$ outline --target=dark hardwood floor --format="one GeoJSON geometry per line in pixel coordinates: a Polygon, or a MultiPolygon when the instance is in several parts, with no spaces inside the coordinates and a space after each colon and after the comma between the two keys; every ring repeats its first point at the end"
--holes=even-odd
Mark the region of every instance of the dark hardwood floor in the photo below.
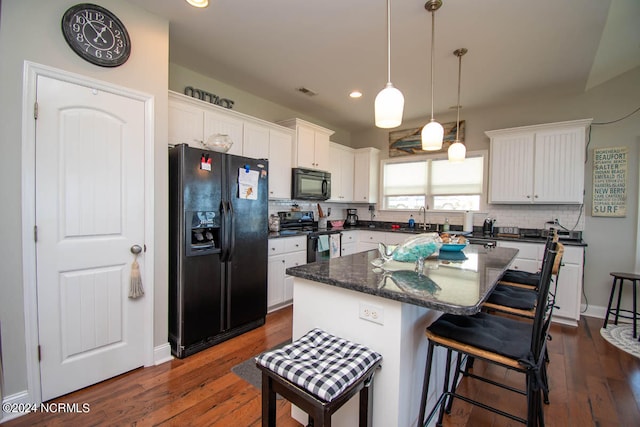
{"type": "MultiPolygon", "coordinates": [[[[119,425],[143,426],[158,425],[183,426],[260,426],[260,391],[230,372],[233,366],[290,338],[292,311],[290,307],[268,315],[266,325],[182,360],[176,359],[158,366],[139,369],[59,398],[54,402],[90,404],[90,412],[80,414],[52,414],[32,413],[1,424],[7,427],[30,426],[58,426],[119,425]]],[[[549,368],[551,405],[545,405],[545,420],[548,427],[585,426],[640,426],[640,360],[617,349],[602,339],[599,332],[601,319],[583,317],[578,328],[552,325],[553,340],[549,343],[550,363],[549,368]]],[[[445,417],[444,426],[516,426],[520,424],[456,400],[451,415],[445,417]]],[[[525,412],[524,398],[477,382],[464,380],[459,390],[499,403],[511,411],[525,412]]],[[[524,380],[516,374],[478,362],[473,368],[520,385],[524,380]]],[[[300,426],[290,415],[290,403],[278,399],[278,427],[300,426]]]]}

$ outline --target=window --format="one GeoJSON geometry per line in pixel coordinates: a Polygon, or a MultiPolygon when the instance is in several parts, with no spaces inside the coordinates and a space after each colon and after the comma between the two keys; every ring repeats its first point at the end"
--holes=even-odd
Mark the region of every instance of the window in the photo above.
{"type": "Polygon", "coordinates": [[[449,162],[446,158],[436,157],[422,157],[418,159],[388,159],[382,161],[382,209],[393,210],[416,210],[424,206],[434,210],[467,210],[476,211],[480,210],[480,202],[483,191],[484,181],[485,157],[483,153],[469,153],[464,162],[458,163],[449,162]]]}

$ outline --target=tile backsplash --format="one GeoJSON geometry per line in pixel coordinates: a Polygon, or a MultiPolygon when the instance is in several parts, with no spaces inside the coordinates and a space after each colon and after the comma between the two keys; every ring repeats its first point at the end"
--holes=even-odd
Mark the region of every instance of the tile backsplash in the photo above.
{"type": "MultiPolygon", "coordinates": [[[[488,210],[474,213],[474,226],[482,226],[484,219],[488,217],[496,219],[495,225],[506,227],[512,226],[521,228],[544,229],[547,221],[552,221],[557,219],[560,225],[570,230],[584,231],[585,218],[583,205],[488,205],[488,210]]],[[[331,208],[331,214],[329,219],[346,219],[346,208],[357,208],[359,220],[369,221],[371,217],[368,204],[355,204],[320,202],[322,208],[325,213],[331,208]]],[[[407,223],[411,214],[417,223],[422,223],[422,214],[417,211],[382,211],[374,210],[374,220],[390,222],[407,223]]],[[[269,201],[269,214],[290,210],[293,204],[297,204],[302,210],[310,210],[314,212],[317,218],[317,202],[282,200],[284,201],[269,201]]],[[[430,224],[442,224],[447,217],[451,225],[462,225],[464,220],[464,212],[440,212],[426,211],[426,221],[430,224]]]]}

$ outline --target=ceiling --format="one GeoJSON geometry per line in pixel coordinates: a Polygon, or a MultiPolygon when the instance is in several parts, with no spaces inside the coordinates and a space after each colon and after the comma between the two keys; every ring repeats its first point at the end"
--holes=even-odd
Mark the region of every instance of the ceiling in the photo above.
{"type": "MultiPolygon", "coordinates": [[[[170,61],[197,72],[348,131],[356,131],[373,127],[375,96],[387,82],[386,0],[335,0],[313,1],[289,0],[212,0],[206,9],[195,9],[182,0],[128,0],[169,20],[170,61]],[[354,88],[363,91],[363,98],[351,99],[348,95],[354,88]],[[298,91],[303,86],[318,94],[310,97],[298,91]]],[[[443,5],[435,14],[435,75],[434,106],[436,118],[457,104],[458,60],[452,51],[463,47],[469,50],[462,60],[461,103],[463,109],[511,103],[516,99],[545,92],[579,93],[640,65],[640,2],[636,0],[443,0],[443,5]]],[[[404,120],[428,118],[431,112],[431,91],[430,74],[431,14],[424,9],[425,0],[391,0],[391,81],[405,96],[404,120]]]]}

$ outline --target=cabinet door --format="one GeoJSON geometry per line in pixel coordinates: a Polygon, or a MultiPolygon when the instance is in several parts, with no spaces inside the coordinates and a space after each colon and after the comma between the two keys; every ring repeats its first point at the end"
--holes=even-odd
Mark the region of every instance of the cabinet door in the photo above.
{"type": "Polygon", "coordinates": [[[341,161],[337,160],[342,158],[344,151],[335,144],[330,144],[329,151],[329,157],[334,160],[328,165],[327,171],[331,174],[331,197],[328,201],[340,201],[343,199],[342,188],[342,174],[341,161]]]}
{"type": "Polygon", "coordinates": [[[408,238],[413,236],[411,234],[392,232],[385,232],[385,243],[388,245],[395,245],[399,244],[403,242],[408,238]]]}
{"type": "Polygon", "coordinates": [[[538,257],[539,249],[544,245],[529,243],[507,242],[499,241],[498,246],[518,249],[519,251],[517,256],[509,267],[510,269],[535,273],[540,270],[540,262],[538,257]]]}
{"type": "Polygon", "coordinates": [[[168,140],[169,144],[174,145],[185,143],[193,147],[202,148],[203,136],[204,110],[189,104],[174,100],[170,100],[168,107],[168,140]]]}
{"type": "Polygon", "coordinates": [[[344,151],[340,157],[341,173],[341,191],[342,195],[341,202],[350,202],[354,200],[354,153],[350,151],[344,151]]]}
{"type": "Polygon", "coordinates": [[[267,303],[267,307],[272,307],[281,303],[284,301],[284,292],[285,270],[286,270],[285,263],[285,255],[269,256],[268,259],[268,282],[267,303]]]}
{"type": "Polygon", "coordinates": [[[245,122],[243,129],[243,140],[242,155],[246,157],[257,159],[265,159],[269,158],[269,128],[257,124],[245,122]]]}
{"type": "Polygon", "coordinates": [[[329,166],[329,140],[330,136],[324,132],[316,131],[314,133],[314,158],[315,168],[321,170],[327,170],[329,166]]]}
{"type": "Polygon", "coordinates": [[[242,120],[231,117],[219,112],[209,111],[205,111],[204,116],[204,137],[205,139],[214,134],[226,134],[233,140],[233,145],[227,153],[242,156],[243,154],[243,130],[244,124],[242,120]]]}
{"type": "Polygon", "coordinates": [[[316,169],[315,160],[315,131],[311,128],[303,126],[298,126],[297,131],[297,157],[296,162],[298,167],[316,169]]]}
{"type": "Polygon", "coordinates": [[[376,203],[378,190],[378,172],[379,166],[378,162],[379,156],[379,150],[373,149],[356,150],[354,158],[354,202],[359,202],[376,203]]]}
{"type": "Polygon", "coordinates": [[[354,169],[354,155],[353,150],[334,143],[330,143],[329,148],[329,156],[331,160],[328,165],[328,170],[331,174],[331,201],[348,202],[353,201],[354,169]]]}
{"type": "Polygon", "coordinates": [[[269,199],[291,199],[291,164],[292,142],[293,138],[292,134],[277,131],[272,129],[269,135],[269,199]]]}
{"type": "Polygon", "coordinates": [[[535,146],[535,164],[534,203],[575,203],[579,204],[583,202],[584,184],[584,163],[585,133],[584,128],[563,129],[537,132],[535,146]]]}
{"type": "Polygon", "coordinates": [[[530,133],[505,136],[498,136],[491,139],[490,152],[490,161],[489,203],[532,203],[533,181],[534,141],[534,133],[530,133]]]}
{"type": "MultiPolygon", "coordinates": [[[[286,268],[302,265],[306,264],[306,251],[300,251],[291,253],[286,256],[285,265],[286,268]]],[[[284,302],[289,301],[293,299],[293,277],[286,275],[284,282],[283,294],[284,302]]]]}
{"type": "Polygon", "coordinates": [[[357,245],[354,241],[354,243],[342,244],[341,249],[341,255],[344,256],[352,254],[357,253],[357,245]]]}
{"type": "MultiPolygon", "coordinates": [[[[580,308],[582,284],[582,269],[580,265],[576,264],[570,264],[566,263],[561,266],[558,278],[558,285],[556,291],[556,296],[555,303],[556,307],[553,314],[554,319],[558,317],[570,320],[572,324],[578,321],[580,316],[580,308]]],[[[553,282],[551,290],[553,292],[553,282]]]]}

